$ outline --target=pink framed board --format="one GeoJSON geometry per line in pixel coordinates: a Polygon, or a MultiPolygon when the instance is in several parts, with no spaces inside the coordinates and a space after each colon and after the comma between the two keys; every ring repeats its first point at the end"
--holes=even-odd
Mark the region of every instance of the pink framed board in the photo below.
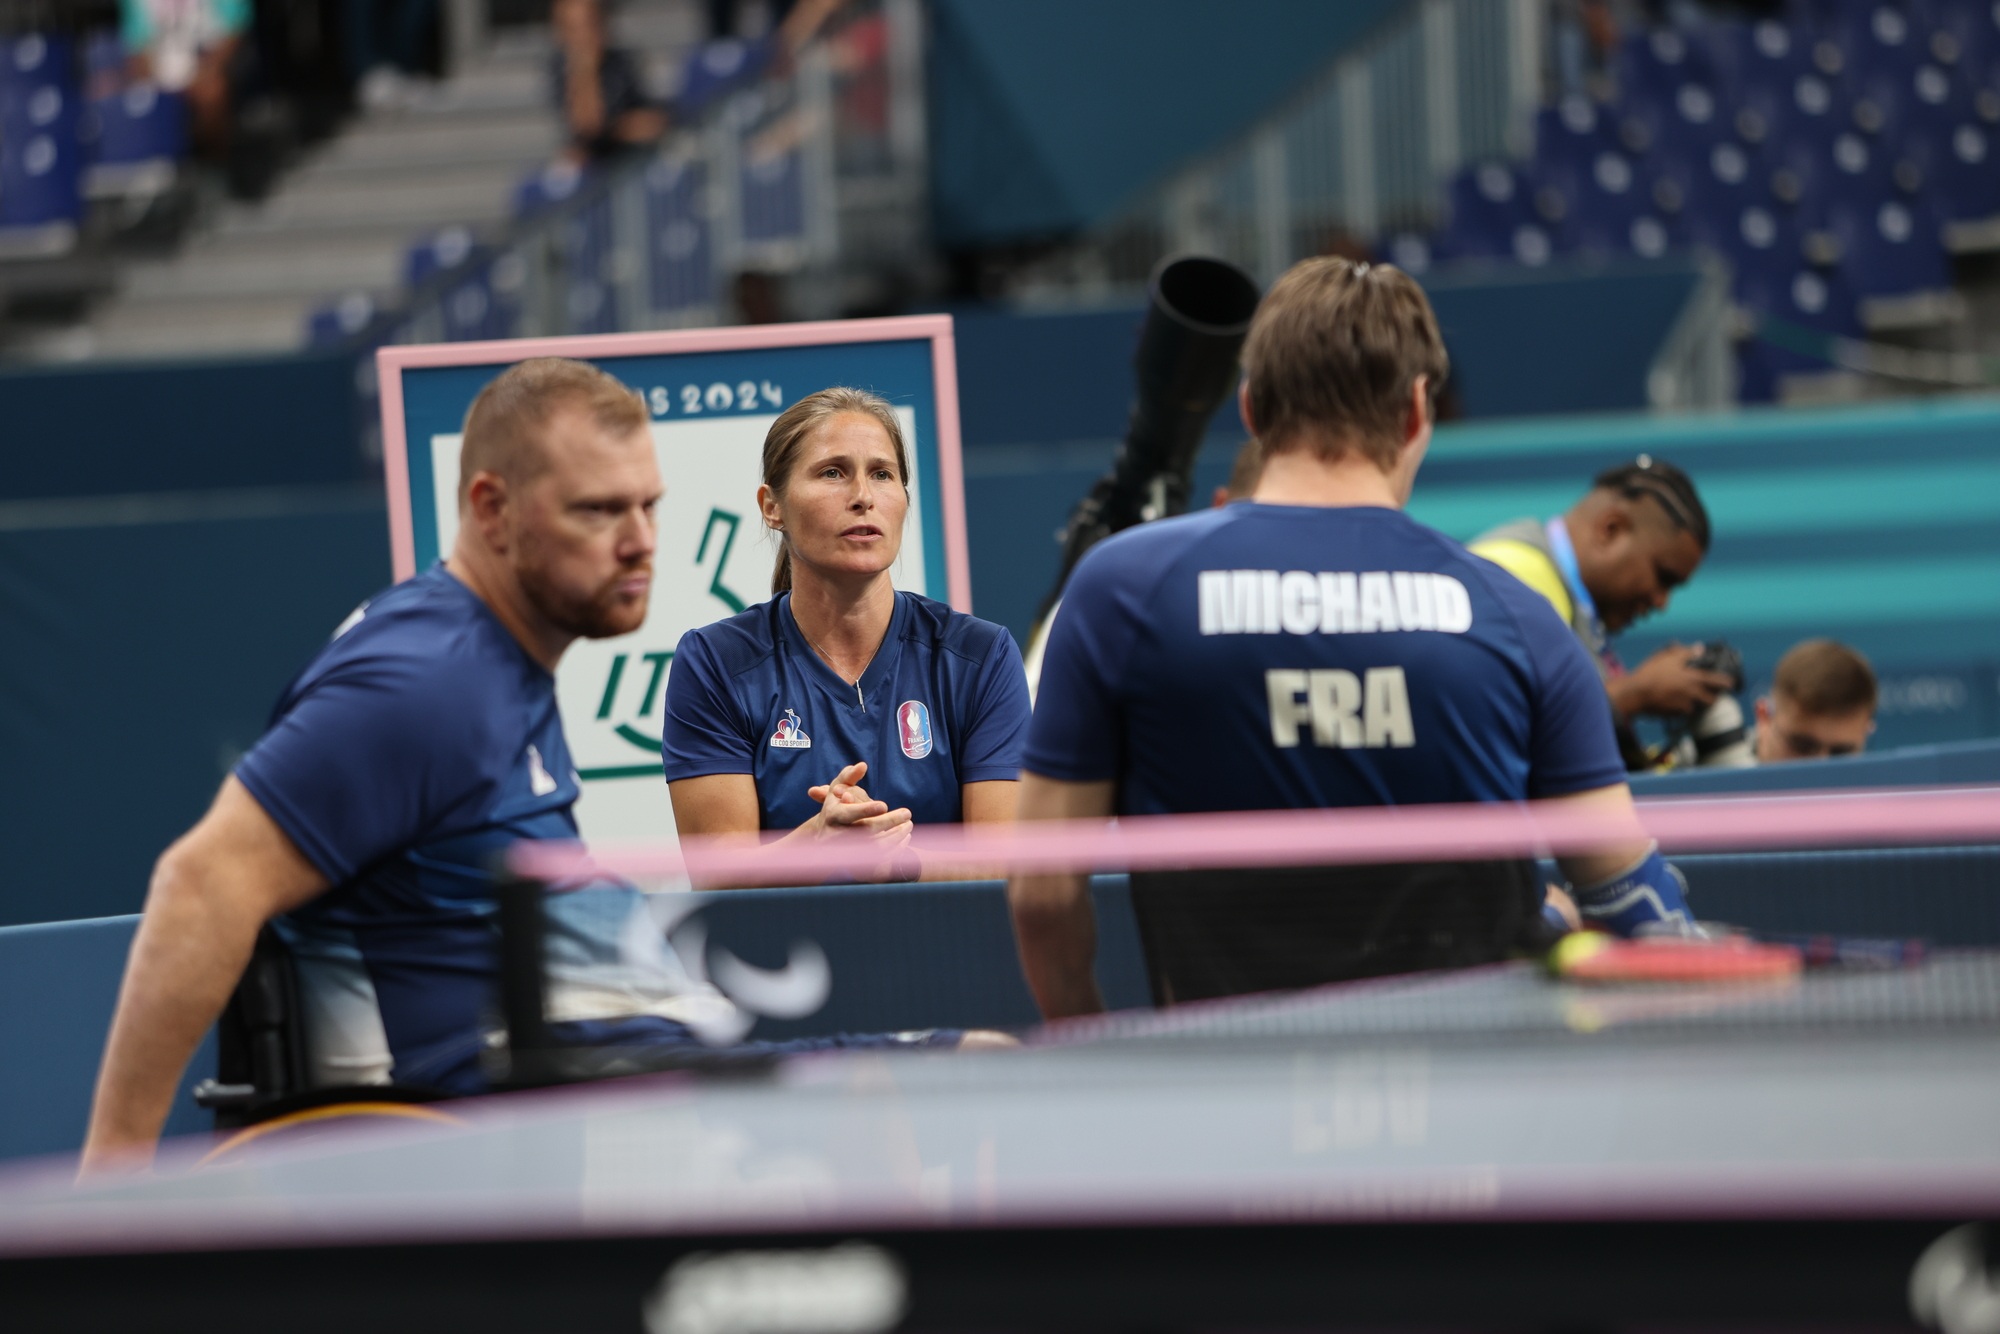
{"type": "Polygon", "coordinates": [[[952,321],[945,315],[847,321],[382,348],[377,354],[393,569],[399,582],[448,554],[455,536],[459,441],[463,416],[479,390],[505,367],[531,357],[564,356],[590,361],[630,385],[648,405],[666,484],[653,600],[645,628],[621,639],[578,643],[558,671],[558,694],[586,795],[577,810],[586,836],[660,836],[658,712],[663,681],[680,634],[766,599],[774,553],[754,515],[762,440],[774,416],[808,393],[837,384],[873,390],[894,404],[911,448],[912,502],[896,584],[970,612],[971,602],[952,321]]]}

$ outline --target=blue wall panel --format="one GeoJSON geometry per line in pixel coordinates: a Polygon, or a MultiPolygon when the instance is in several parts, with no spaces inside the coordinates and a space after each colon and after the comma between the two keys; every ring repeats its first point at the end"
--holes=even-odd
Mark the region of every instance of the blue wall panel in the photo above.
{"type": "MultiPolygon", "coordinates": [[[[0,1158],[74,1151],[82,1146],[103,1040],[108,1030],[136,917],[116,917],[102,920],[0,928],[0,1072],[0,1158]]],[[[203,1132],[212,1124],[209,1114],[195,1106],[189,1093],[196,1082],[214,1075],[216,1056],[212,1033],[192,1059],[174,1101],[165,1130],[171,1135],[203,1132]]]]}
{"type": "Polygon", "coordinates": [[[265,359],[33,368],[0,373],[0,420],[6,427],[6,467],[0,470],[0,500],[160,491],[357,482],[379,475],[379,466],[363,456],[363,415],[353,355],[279,356],[265,359]]]}
{"type": "Polygon", "coordinates": [[[357,509],[349,492],[299,496],[291,514],[259,517],[0,532],[0,745],[13,775],[0,808],[0,843],[9,853],[0,886],[0,924],[114,915],[138,910],[153,859],[203,812],[236,756],[257,739],[282,688],[355,605],[389,581],[386,518],[378,500],[357,509]]]}

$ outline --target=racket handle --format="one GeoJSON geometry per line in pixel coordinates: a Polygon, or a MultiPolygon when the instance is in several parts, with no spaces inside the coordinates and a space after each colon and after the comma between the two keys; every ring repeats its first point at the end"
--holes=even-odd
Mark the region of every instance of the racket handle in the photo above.
{"type": "Polygon", "coordinates": [[[1819,934],[1758,933],[1757,939],[1769,943],[1789,945],[1800,950],[1808,969],[1837,968],[1882,970],[1920,966],[1928,956],[1928,944],[1921,939],[1849,937],[1819,934]]]}

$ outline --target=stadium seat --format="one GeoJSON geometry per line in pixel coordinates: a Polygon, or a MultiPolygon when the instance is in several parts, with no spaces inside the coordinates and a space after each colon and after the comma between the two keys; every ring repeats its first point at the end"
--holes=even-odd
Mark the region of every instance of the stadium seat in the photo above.
{"type": "Polygon", "coordinates": [[[1912,134],[1903,145],[1903,158],[1919,165],[1925,180],[1924,190],[1942,217],[1949,219],[1983,218],[2000,211],[2000,129],[1970,117],[1953,126],[1949,133],[1936,137],[1912,134]]]}
{"type": "Polygon", "coordinates": [[[1532,187],[1527,178],[1509,163],[1490,161],[1466,167],[1452,181],[1448,195],[1448,225],[1433,247],[1435,257],[1512,257],[1515,230],[1535,223],[1531,202],[1532,187]]]}
{"type": "Polygon", "coordinates": [[[48,248],[65,248],[74,242],[75,227],[82,213],[80,118],[81,93],[75,79],[75,46],[68,37],[31,33],[0,41],[0,233],[32,233],[48,238],[48,248]]]}
{"type": "Polygon", "coordinates": [[[1632,157],[1608,147],[1597,154],[1588,171],[1575,180],[1572,210],[1567,229],[1577,249],[1592,254],[1621,254],[1635,252],[1654,258],[1665,251],[1668,239],[1664,225],[1651,214],[1648,187],[1632,157]],[[1650,221],[1651,226],[1640,226],[1641,218],[1650,221]]]}
{"type": "Polygon", "coordinates": [[[328,301],[313,309],[307,317],[307,345],[314,347],[334,346],[350,342],[361,335],[375,322],[379,313],[374,299],[366,293],[356,292],[328,301]]]}
{"type": "Polygon", "coordinates": [[[567,331],[575,334],[614,332],[618,329],[616,286],[621,257],[613,248],[613,224],[610,200],[603,197],[572,215],[559,233],[558,243],[564,254],[564,270],[569,282],[563,297],[567,318],[567,331]]]}
{"type": "Polygon", "coordinates": [[[1705,44],[1691,43],[1686,35],[1674,29],[1662,27],[1635,34],[1622,41],[1613,62],[1613,75],[1622,93],[1665,103],[1681,85],[1690,82],[1713,85],[1714,69],[1711,55],[1705,44]]]}
{"type": "Polygon", "coordinates": [[[458,268],[474,256],[475,240],[470,230],[462,225],[452,225],[423,238],[411,247],[405,258],[405,283],[415,289],[436,274],[458,268]]]}
{"type": "Polygon", "coordinates": [[[512,210],[516,217],[525,218],[567,201],[579,192],[590,173],[585,169],[565,159],[559,159],[528,174],[516,186],[512,210]]]}
{"type": "Polygon", "coordinates": [[[711,103],[723,96],[754,81],[770,63],[773,52],[770,41],[748,42],[733,38],[723,38],[706,42],[694,50],[684,71],[678,102],[682,116],[691,119],[696,117],[711,103]]]}
{"type": "Polygon", "coordinates": [[[514,336],[519,326],[525,265],[518,255],[508,254],[474,270],[467,279],[446,293],[441,304],[445,341],[476,341],[514,336]]]}
{"type": "Polygon", "coordinates": [[[187,106],[184,94],[166,91],[149,81],[128,82],[125,70],[127,52],[115,33],[95,33],[86,43],[87,103],[79,130],[84,142],[85,173],[82,192],[91,197],[161,192],[174,181],[176,164],[188,151],[187,106]]]}
{"type": "Polygon", "coordinates": [[[743,238],[748,243],[766,243],[805,239],[805,208],[802,154],[795,147],[781,152],[759,153],[754,137],[747,141],[741,168],[740,200],[743,238]]]}
{"type": "Polygon", "coordinates": [[[1703,38],[1719,88],[1733,91],[1755,86],[1788,87],[1810,64],[1808,39],[1777,17],[1765,17],[1752,22],[1722,21],[1710,24],[1703,38]]]}
{"type": "Polygon", "coordinates": [[[1859,199],[1835,203],[1828,209],[1828,229],[1841,241],[1840,269],[1857,292],[1863,295],[1890,295],[1947,287],[1953,282],[1950,258],[1942,243],[1938,220],[1925,205],[1892,198],[1873,200],[1859,199]]]}
{"type": "Polygon", "coordinates": [[[1619,145],[1631,153],[1666,154],[1691,158],[1703,155],[1712,143],[1727,133],[1724,110],[1715,92],[1705,84],[1688,82],[1676,86],[1667,97],[1660,99],[1629,95],[1622,100],[1618,113],[1620,124],[1619,145]]]}
{"type": "Polygon", "coordinates": [[[1555,106],[1541,109],[1536,115],[1534,164],[1537,172],[1546,166],[1567,165],[1588,162],[1599,152],[1619,147],[1614,118],[1589,98],[1578,94],[1565,95],[1555,106]]]}
{"type": "Polygon", "coordinates": [[[703,204],[707,174],[705,164],[661,159],[650,165],[645,175],[648,227],[654,250],[650,258],[651,303],[655,310],[677,311],[708,306],[714,302],[711,230],[703,204]]]}

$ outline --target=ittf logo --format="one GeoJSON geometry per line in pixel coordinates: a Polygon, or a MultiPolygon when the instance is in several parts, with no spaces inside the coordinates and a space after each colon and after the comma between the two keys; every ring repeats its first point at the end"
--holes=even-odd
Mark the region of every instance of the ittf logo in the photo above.
{"type": "Polygon", "coordinates": [[[932,731],[927,708],[922,702],[912,700],[902,703],[897,710],[902,752],[909,758],[920,759],[930,754],[933,747],[932,731]]]}

